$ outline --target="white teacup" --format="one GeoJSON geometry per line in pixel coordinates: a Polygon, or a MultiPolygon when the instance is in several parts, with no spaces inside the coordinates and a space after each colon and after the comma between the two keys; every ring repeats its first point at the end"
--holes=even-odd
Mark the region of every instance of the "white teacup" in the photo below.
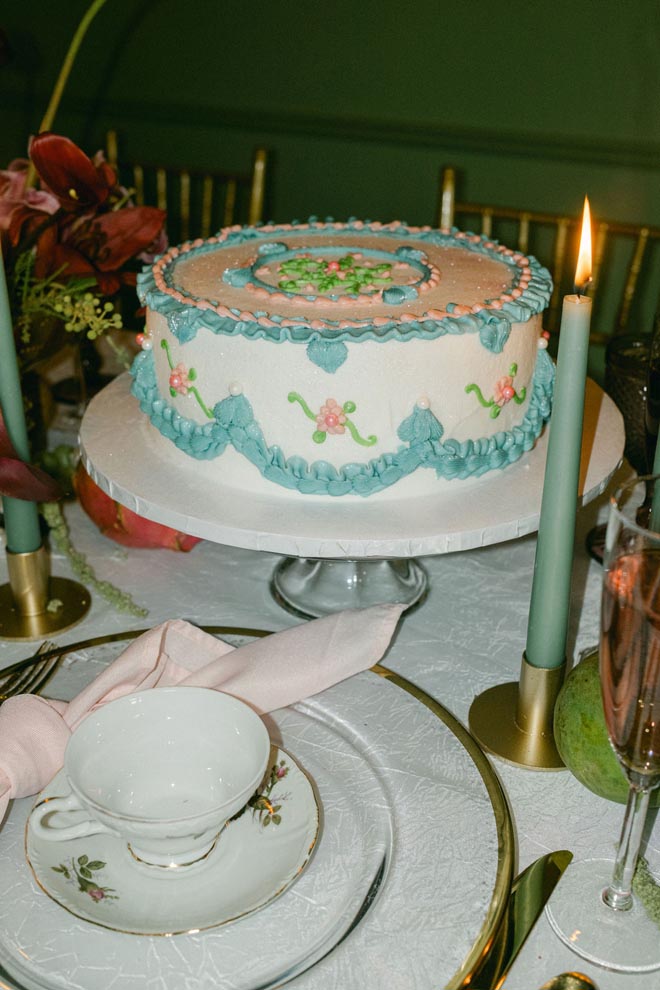
{"type": "Polygon", "coordinates": [[[182,867],[198,861],[208,854],[228,819],[241,809],[256,790],[266,770],[271,744],[264,722],[248,705],[229,695],[205,688],[177,686],[139,692],[114,701],[89,714],[73,733],[65,750],[64,771],[72,793],[43,802],[33,809],[30,822],[34,834],[46,840],[63,841],[108,831],[124,840],[135,858],[153,866],[182,867]],[[74,823],[67,825],[68,812],[75,812],[74,823]]]}

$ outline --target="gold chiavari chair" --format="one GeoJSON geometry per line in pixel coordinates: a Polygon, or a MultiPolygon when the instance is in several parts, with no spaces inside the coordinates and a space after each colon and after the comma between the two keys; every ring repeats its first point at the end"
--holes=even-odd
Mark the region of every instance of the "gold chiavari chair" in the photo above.
{"type": "Polygon", "coordinates": [[[106,159],[117,169],[121,183],[132,190],[133,198],[137,205],[152,205],[166,210],[168,215],[167,230],[169,241],[174,244],[198,237],[206,238],[222,227],[237,223],[253,224],[263,221],[268,155],[264,147],[255,150],[250,172],[240,173],[174,167],[125,161],[119,153],[117,131],[109,130],[106,136],[106,159]]]}
{"type": "MultiPolygon", "coordinates": [[[[605,345],[614,334],[651,332],[653,314],[657,307],[660,276],[660,227],[624,223],[594,218],[593,271],[589,294],[594,299],[591,344],[605,345]]],[[[463,201],[457,198],[457,173],[453,167],[442,169],[437,220],[439,227],[448,228],[454,226],[484,234],[536,257],[550,270],[554,280],[554,291],[544,324],[552,334],[559,330],[562,296],[572,290],[581,216],[570,216],[463,201]]]]}

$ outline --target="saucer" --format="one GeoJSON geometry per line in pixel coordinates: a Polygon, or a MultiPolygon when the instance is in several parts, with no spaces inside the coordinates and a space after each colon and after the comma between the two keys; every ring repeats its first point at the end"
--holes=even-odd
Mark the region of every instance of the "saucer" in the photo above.
{"type": "MultiPolygon", "coordinates": [[[[36,881],[46,894],[70,913],[93,924],[119,932],[142,935],[169,935],[191,933],[221,926],[252,914],[282,894],[304,870],[316,842],[319,826],[319,810],[314,791],[307,776],[286,751],[273,747],[268,771],[260,789],[243,810],[228,823],[209,855],[201,862],[184,869],[165,869],[136,862],[123,840],[107,833],[58,842],[38,838],[27,823],[26,834],[26,856],[36,881]]],[[[61,770],[39,797],[40,801],[67,793],[69,788],[61,770]]]]}

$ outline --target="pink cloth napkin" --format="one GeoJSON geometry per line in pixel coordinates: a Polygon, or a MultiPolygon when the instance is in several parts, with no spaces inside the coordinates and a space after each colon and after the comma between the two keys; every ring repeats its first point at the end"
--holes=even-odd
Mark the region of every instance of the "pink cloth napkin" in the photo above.
{"type": "Polygon", "coordinates": [[[40,792],[62,766],[66,745],[72,732],[89,711],[112,700],[135,691],[174,684],[218,688],[249,703],[260,714],[286,706],[318,692],[376,663],[387,649],[404,605],[377,605],[366,609],[348,610],[287,629],[236,649],[182,620],[169,620],[137,638],[123,653],[70,702],[50,701],[35,695],[21,695],[7,700],[0,708],[0,822],[4,816],[10,798],[26,796],[40,792]]]}

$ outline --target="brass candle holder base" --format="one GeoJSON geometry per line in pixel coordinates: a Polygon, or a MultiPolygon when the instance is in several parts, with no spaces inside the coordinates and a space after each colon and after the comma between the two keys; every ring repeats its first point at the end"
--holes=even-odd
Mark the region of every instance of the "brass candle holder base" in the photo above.
{"type": "Polygon", "coordinates": [[[553,721],[555,704],[564,679],[566,663],[557,668],[545,669],[532,666],[523,653],[520,681],[501,684],[487,690],[475,698],[469,712],[469,729],[485,750],[513,765],[538,770],[561,770],[566,768],[556,748],[553,731],[553,721]]]}
{"type": "Polygon", "coordinates": [[[85,587],[77,582],[64,578],[50,576],[47,549],[43,546],[35,551],[23,553],[6,552],[9,583],[0,587],[0,639],[16,641],[26,641],[42,639],[71,628],[84,618],[91,606],[91,596],[85,587]]]}

